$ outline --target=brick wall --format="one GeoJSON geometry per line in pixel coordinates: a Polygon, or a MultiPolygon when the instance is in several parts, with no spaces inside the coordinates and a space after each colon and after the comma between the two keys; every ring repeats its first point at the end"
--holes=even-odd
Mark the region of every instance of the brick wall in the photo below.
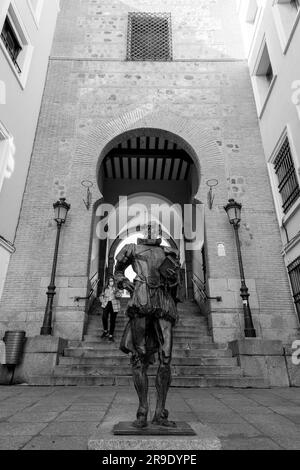
{"type": "Polygon", "coordinates": [[[80,337],[85,318],[84,303],[74,304],[74,296],[85,294],[88,282],[88,265],[93,211],[88,212],[83,203],[84,191],[80,183],[87,177],[94,182],[93,195],[94,201],[102,196],[97,184],[97,170],[108,149],[112,148],[119,135],[137,129],[159,129],[162,134],[171,136],[190,153],[202,179],[197,198],[206,204],[208,188],[205,181],[218,178],[213,210],[206,209],[206,238],[210,295],[222,295],[223,303],[212,302],[210,322],[215,339],[226,341],[243,335],[238,264],[233,234],[223,207],[232,194],[237,194],[244,206],[241,237],[246,275],[248,281],[255,324],[259,334],[267,338],[279,338],[286,342],[297,333],[298,323],[281,254],[281,244],[261,141],[247,64],[243,57],[239,28],[233,0],[100,1],[64,0],[57,28],[33,154],[25,193],[16,242],[17,251],[12,259],[1,304],[0,330],[18,327],[26,328],[29,334],[38,334],[42,321],[46,287],[51,269],[56,229],[52,216],[52,202],[57,199],[57,187],[61,185],[72,208],[62,234],[58,267],[58,291],[55,314],[55,333],[67,337],[80,337]],[[128,11],[168,11],[172,12],[174,61],[169,63],[126,62],[126,32],[128,11]],[[217,248],[218,243],[225,244],[226,256],[219,258],[217,248]]]}

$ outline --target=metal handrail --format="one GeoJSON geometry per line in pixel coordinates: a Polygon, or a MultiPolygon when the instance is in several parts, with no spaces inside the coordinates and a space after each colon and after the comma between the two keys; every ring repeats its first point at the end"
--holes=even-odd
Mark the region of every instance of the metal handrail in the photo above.
{"type": "Polygon", "coordinates": [[[202,286],[202,287],[205,292],[205,282],[202,281],[199,276],[195,273],[193,273],[193,275],[202,286]]]}
{"type": "Polygon", "coordinates": [[[88,296],[86,297],[79,297],[79,296],[74,298],[74,302],[78,302],[82,300],[90,300],[90,299],[95,291],[100,281],[100,279],[98,279],[94,284],[94,285],[90,290],[90,292],[88,296]]]}
{"type": "Polygon", "coordinates": [[[208,296],[205,289],[205,285],[203,281],[194,273],[193,276],[195,278],[192,278],[193,285],[197,288],[204,302],[205,302],[208,300],[215,300],[218,302],[222,302],[222,297],[220,296],[212,297],[208,296]],[[197,280],[201,285],[201,286],[195,281],[197,280]]]}
{"type": "Polygon", "coordinates": [[[199,292],[199,293],[201,297],[204,302],[207,300],[207,296],[205,292],[199,287],[194,279],[192,279],[192,282],[193,284],[199,292]]]}

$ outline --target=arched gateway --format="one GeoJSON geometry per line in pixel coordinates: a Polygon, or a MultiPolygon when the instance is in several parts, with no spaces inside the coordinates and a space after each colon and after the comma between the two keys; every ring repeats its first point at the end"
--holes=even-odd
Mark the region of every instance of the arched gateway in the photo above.
{"type": "MultiPolygon", "coordinates": [[[[89,267],[89,278],[92,283],[99,280],[99,289],[103,284],[103,274],[108,267],[109,249],[106,240],[97,241],[96,227],[99,222],[99,205],[108,204],[117,205],[119,196],[131,196],[135,193],[151,193],[168,199],[171,204],[187,205],[199,201],[206,201],[208,187],[201,183],[204,174],[209,179],[217,177],[226,195],[226,177],[223,166],[223,159],[218,146],[211,133],[201,123],[177,116],[167,110],[153,112],[149,107],[145,106],[103,125],[95,126],[86,139],[80,143],[77,149],[74,164],[91,168],[91,162],[96,162],[96,171],[94,186],[99,187],[99,199],[95,205],[92,226],[92,240],[90,248],[91,260],[89,267]]],[[[204,283],[204,255],[202,251],[204,238],[204,204],[198,205],[198,210],[202,223],[201,227],[202,245],[198,245],[198,253],[193,257],[192,251],[186,251],[183,262],[186,273],[187,285],[187,297],[192,298],[194,294],[193,281],[193,265],[197,266],[198,278],[204,283]]]]}
{"type": "MultiPolygon", "coordinates": [[[[185,273],[187,297],[193,299],[193,259],[191,251],[197,251],[193,257],[199,257],[199,264],[203,264],[202,260],[204,243],[204,214],[203,205],[195,203],[195,196],[199,191],[201,175],[199,162],[194,151],[178,136],[159,129],[141,128],[121,134],[107,145],[102,153],[97,177],[99,188],[103,196],[95,206],[94,230],[91,254],[90,279],[98,280],[98,291],[102,289],[106,272],[112,273],[114,264],[113,250],[117,239],[124,239],[146,222],[154,218],[161,224],[166,238],[175,244],[181,254],[181,265],[185,273]],[[195,246],[190,246],[193,239],[195,246]]],[[[206,283],[202,271],[200,274],[202,283],[206,283]]]]}

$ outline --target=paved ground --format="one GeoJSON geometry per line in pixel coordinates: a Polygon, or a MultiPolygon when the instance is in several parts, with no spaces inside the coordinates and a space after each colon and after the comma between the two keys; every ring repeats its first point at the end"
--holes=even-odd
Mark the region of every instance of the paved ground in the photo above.
{"type": "MultiPolygon", "coordinates": [[[[0,449],[49,450],[57,450],[86,449],[88,439],[94,432],[103,419],[118,413],[121,420],[130,416],[134,417],[136,409],[136,396],[133,389],[110,387],[54,387],[35,387],[17,386],[15,387],[0,387],[0,449]]],[[[168,405],[172,419],[203,423],[212,428],[220,439],[224,449],[300,449],[300,389],[244,390],[243,389],[172,389],[169,396],[168,405]]],[[[151,411],[153,412],[154,392],[151,392],[150,401],[151,411]]]]}

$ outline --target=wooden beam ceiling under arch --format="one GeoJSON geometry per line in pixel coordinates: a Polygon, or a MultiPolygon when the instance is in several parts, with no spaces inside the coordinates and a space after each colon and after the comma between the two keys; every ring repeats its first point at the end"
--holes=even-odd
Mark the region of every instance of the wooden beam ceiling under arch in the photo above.
{"type": "Polygon", "coordinates": [[[104,175],[106,179],[116,179],[170,181],[185,181],[189,178],[193,162],[189,155],[175,143],[165,138],[161,137],[140,136],[129,139],[120,143],[108,153],[103,162],[104,175]]]}

